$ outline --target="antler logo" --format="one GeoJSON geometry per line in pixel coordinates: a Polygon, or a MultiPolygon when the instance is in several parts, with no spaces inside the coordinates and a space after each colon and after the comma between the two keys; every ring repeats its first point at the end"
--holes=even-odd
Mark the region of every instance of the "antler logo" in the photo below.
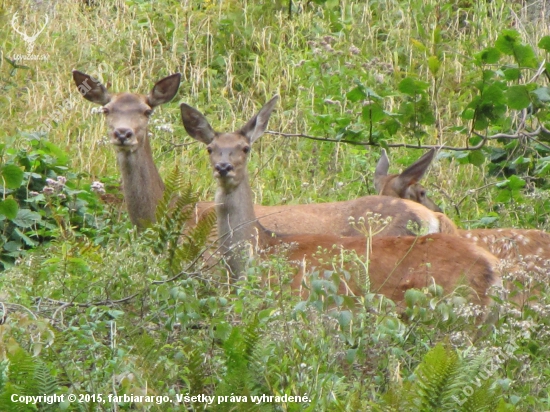
{"type": "Polygon", "coordinates": [[[47,14],[45,16],[45,21],[43,26],[41,29],[31,36],[27,35],[27,33],[20,31],[16,26],[18,17],[18,13],[14,13],[11,23],[12,27],[16,32],[22,36],[24,40],[27,44],[27,55],[31,55],[34,49],[34,44],[36,40],[45,28],[49,21],[49,18],[47,14]]]}

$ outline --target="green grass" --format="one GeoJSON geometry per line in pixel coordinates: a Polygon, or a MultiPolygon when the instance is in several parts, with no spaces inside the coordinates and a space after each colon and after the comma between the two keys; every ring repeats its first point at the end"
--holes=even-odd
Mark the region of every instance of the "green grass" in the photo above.
{"type": "MultiPolygon", "coordinates": [[[[92,112],[94,106],[80,97],[71,77],[72,68],[96,75],[112,90],[147,93],[158,79],[177,71],[184,75],[176,99],[155,111],[150,124],[154,155],[162,176],[166,178],[176,165],[203,200],[212,200],[215,186],[205,150],[185,134],[177,106],[183,101],[201,110],[218,131],[235,130],[276,93],[282,97],[268,128],[274,132],[390,144],[402,143],[462,147],[469,143],[471,124],[462,114],[476,95],[481,72],[475,55],[496,43],[504,29],[517,29],[521,43],[532,47],[538,63],[549,56],[537,43],[549,31],[543,15],[519,1],[348,1],[293,1],[293,19],[288,18],[286,1],[159,1],[131,0],[75,2],[64,0],[50,2],[0,1],[0,144],[0,162],[6,162],[21,149],[38,150],[26,136],[48,127],[47,139],[67,155],[67,165],[48,160],[50,176],[71,175],[71,189],[88,191],[92,180],[108,181],[111,194],[118,195],[116,158],[109,144],[103,118],[92,112]],[[10,26],[15,11],[20,29],[32,34],[48,14],[50,21],[34,43],[34,54],[48,56],[44,61],[9,62],[17,54],[25,54],[28,45],[10,26]],[[365,98],[354,99],[351,92],[360,87],[386,112],[371,127],[365,115],[365,98]],[[413,78],[424,90],[413,99],[402,86],[404,78],[413,78]],[[401,127],[391,134],[392,119],[399,119],[401,127]],[[160,128],[170,124],[172,132],[160,128]]],[[[253,281],[255,275],[268,271],[284,285],[290,272],[283,258],[251,266],[249,283],[230,293],[218,269],[158,285],[150,282],[172,277],[164,256],[151,254],[150,245],[131,229],[122,205],[101,206],[86,198],[101,224],[88,228],[87,237],[70,227],[66,203],[51,201],[54,225],[40,239],[49,241],[19,258],[16,267],[3,272],[2,297],[9,314],[0,339],[0,362],[19,347],[39,356],[56,378],[63,393],[205,394],[308,394],[313,401],[309,410],[304,404],[264,405],[264,410],[356,411],[382,407],[383,394],[406,393],[416,368],[436,342],[448,340],[465,364],[486,350],[492,355],[505,352],[510,340],[518,344],[491,377],[492,393],[512,410],[541,411],[550,409],[548,394],[548,284],[537,280],[542,306],[506,310],[492,331],[473,345],[474,315],[456,306],[455,299],[426,290],[430,299],[413,299],[408,311],[409,321],[400,320],[391,304],[369,295],[364,298],[365,310],[330,312],[322,307],[332,295],[311,297],[312,308],[281,292],[277,283],[266,288],[253,281]]],[[[424,182],[433,197],[460,227],[470,227],[491,216],[493,226],[550,229],[548,171],[537,173],[549,151],[529,140],[490,141],[479,157],[449,151],[432,166],[424,182]],[[513,174],[530,184],[504,197],[501,183],[513,174]],[[498,165],[489,163],[498,148],[506,159],[498,165]],[[511,173],[498,173],[504,165],[511,173]]],[[[343,200],[374,193],[372,178],[380,148],[266,134],[255,147],[249,166],[257,204],[302,203],[343,200]]],[[[511,133],[521,112],[508,107],[480,133],[511,133]]],[[[392,171],[398,172],[425,152],[408,148],[391,148],[392,171]]],[[[545,102],[540,103],[538,119],[527,117],[528,131],[548,122],[545,102]]],[[[484,70],[506,70],[515,60],[504,54],[498,64],[486,64],[484,70]]],[[[507,88],[533,77],[538,67],[523,67],[521,80],[504,82],[507,88]]],[[[138,405],[139,410],[187,410],[182,406],[138,405]]],[[[193,410],[230,410],[235,404],[209,408],[196,404],[193,410]]],[[[532,89],[549,85],[544,75],[534,80],[532,89]]],[[[263,410],[248,404],[239,404],[236,410],[263,410]]],[[[65,410],[94,410],[74,405],[65,410]]],[[[132,406],[121,404],[118,410],[132,410],[132,406]]],[[[539,144],[549,140],[541,134],[539,144]]]]}

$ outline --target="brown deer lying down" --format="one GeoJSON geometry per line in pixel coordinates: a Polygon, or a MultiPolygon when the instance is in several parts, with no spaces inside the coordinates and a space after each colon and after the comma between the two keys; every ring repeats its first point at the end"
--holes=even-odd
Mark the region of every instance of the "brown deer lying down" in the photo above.
{"type": "MultiPolygon", "coordinates": [[[[532,256],[545,260],[550,260],[550,234],[543,231],[532,229],[478,229],[464,230],[458,229],[459,235],[472,240],[498,257],[502,259],[517,261],[522,257],[532,256]]],[[[434,156],[434,149],[430,150],[417,161],[400,174],[388,175],[389,163],[386,151],[382,148],[382,155],[377,165],[374,180],[376,189],[380,195],[405,198],[415,201],[434,211],[442,211],[427,195],[425,188],[418,183],[425,173],[434,156]]]]}
{"type": "MultiPolygon", "coordinates": [[[[546,282],[550,271],[550,234],[543,231],[532,229],[509,229],[484,229],[458,230],[458,234],[462,237],[473,241],[479,246],[484,248],[502,260],[506,270],[522,284],[522,289],[518,289],[517,285],[507,282],[506,286],[512,293],[512,299],[521,306],[528,302],[537,293],[537,283],[546,282]]],[[[417,182],[422,178],[434,155],[433,149],[400,174],[388,175],[389,160],[384,149],[376,169],[375,178],[375,185],[380,194],[396,197],[403,196],[416,201],[433,210],[440,210],[426,194],[426,190],[417,182]]]]}
{"type": "MultiPolygon", "coordinates": [[[[277,235],[264,229],[255,217],[252,192],[248,179],[247,164],[251,146],[264,132],[278,98],[276,95],[238,131],[231,133],[215,132],[206,119],[199,111],[185,104],[180,106],[184,126],[189,135],[206,145],[217,186],[215,199],[222,254],[227,255],[227,262],[234,277],[241,277],[245,272],[244,252],[253,249],[260,254],[267,254],[270,249],[284,244],[289,245],[288,260],[299,268],[292,282],[292,288],[303,295],[307,294],[302,287],[307,266],[330,270],[333,266],[332,259],[338,260],[342,253],[341,249],[353,251],[364,261],[368,243],[364,236],[343,238],[333,235],[277,235]],[[254,248],[242,245],[255,244],[254,248]]],[[[371,289],[401,303],[407,289],[424,287],[433,283],[441,285],[448,294],[461,284],[468,285],[473,301],[487,305],[490,300],[487,294],[489,286],[501,284],[497,258],[466,240],[459,237],[443,234],[419,236],[373,238],[369,272],[371,289]]],[[[356,279],[358,269],[353,269],[353,263],[344,263],[344,267],[353,274],[345,287],[342,283],[340,291],[360,295],[363,289],[356,279]]],[[[336,216],[326,216],[328,221],[336,216]]]]}
{"type": "MultiPolygon", "coordinates": [[[[164,190],[164,184],[153,161],[147,130],[148,121],[154,107],[169,101],[176,95],[180,81],[180,74],[171,75],[157,82],[148,96],[131,93],[111,93],[99,82],[88,75],[75,70],[72,74],[78,89],[85,99],[103,106],[112,144],[115,148],[124,188],[124,196],[131,221],[140,228],[147,221],[151,222],[155,221],[155,210],[164,190]]],[[[368,211],[381,214],[383,217],[392,216],[393,220],[380,235],[402,235],[413,234],[407,226],[410,221],[426,227],[428,233],[455,233],[456,227],[445,215],[433,212],[414,202],[377,196],[367,196],[361,198],[343,202],[281,206],[255,206],[255,211],[261,222],[266,228],[283,233],[328,233],[340,235],[356,235],[356,231],[350,227],[348,218],[364,216],[368,211]]],[[[197,205],[197,217],[215,205],[211,202],[202,202],[197,205]]]]}

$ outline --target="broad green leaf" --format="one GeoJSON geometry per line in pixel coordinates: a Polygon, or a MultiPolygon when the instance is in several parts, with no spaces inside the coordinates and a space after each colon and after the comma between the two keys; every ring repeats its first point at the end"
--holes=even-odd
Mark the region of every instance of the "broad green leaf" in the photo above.
{"type": "Polygon", "coordinates": [[[479,150],[474,150],[476,151],[471,151],[468,156],[468,159],[469,163],[479,167],[480,166],[484,163],[485,159],[485,157],[483,153],[479,150]]]}
{"type": "Polygon", "coordinates": [[[514,81],[519,79],[521,75],[521,73],[520,69],[516,68],[512,68],[508,69],[505,69],[503,73],[507,81],[514,81]]]}
{"type": "Polygon", "coordinates": [[[16,230],[14,230],[17,235],[27,246],[32,247],[37,246],[38,244],[38,242],[30,238],[22,232],[17,228],[14,229],[16,230]]]}
{"type": "Polygon", "coordinates": [[[364,100],[367,96],[363,89],[363,87],[359,86],[357,86],[346,94],[346,98],[350,101],[352,102],[356,102],[362,100],[364,100]]]}
{"type": "Polygon", "coordinates": [[[398,88],[399,91],[408,95],[414,96],[424,91],[428,86],[428,84],[422,81],[416,80],[410,77],[406,77],[399,83],[398,88]]]}
{"type": "Polygon", "coordinates": [[[57,164],[60,165],[66,165],[68,162],[69,158],[67,153],[63,150],[54,144],[48,141],[44,141],[43,143],[44,145],[49,151],[52,154],[57,158],[57,164]]]}
{"type": "Polygon", "coordinates": [[[535,89],[533,92],[541,102],[549,102],[550,100],[550,89],[547,87],[542,87],[535,89]]]}
{"type": "Polygon", "coordinates": [[[13,223],[19,227],[24,228],[30,227],[37,222],[41,220],[41,215],[28,209],[19,209],[16,218],[12,219],[13,223]]]}
{"type": "Polygon", "coordinates": [[[526,86],[522,85],[517,85],[515,86],[510,86],[506,92],[507,100],[508,98],[508,106],[513,109],[518,110],[524,109],[524,108],[528,107],[531,102],[528,90],[526,86]]]}
{"type": "Polygon", "coordinates": [[[1,172],[2,177],[5,182],[6,187],[9,189],[15,189],[19,188],[23,181],[24,173],[20,168],[15,165],[10,164],[2,167],[1,172]]]}
{"type": "Polygon", "coordinates": [[[503,30],[501,34],[498,37],[495,43],[496,48],[501,52],[508,55],[513,55],[515,46],[520,45],[520,35],[516,30],[503,30]]]}
{"type": "Polygon", "coordinates": [[[519,189],[523,188],[526,184],[525,180],[515,175],[512,175],[508,180],[508,187],[513,190],[519,189]]]}
{"type": "Polygon", "coordinates": [[[498,49],[497,49],[493,47],[490,47],[486,49],[479,53],[475,56],[479,63],[484,64],[493,64],[497,63],[500,58],[501,54],[498,49]]]}
{"type": "Polygon", "coordinates": [[[543,49],[547,51],[550,51],[550,36],[543,36],[540,40],[538,44],[538,47],[543,49]]]}
{"type": "Polygon", "coordinates": [[[517,60],[518,64],[522,67],[530,67],[532,68],[537,67],[538,63],[533,49],[530,45],[525,45],[521,44],[516,46],[514,51],[514,55],[517,60]]]}
{"type": "Polygon", "coordinates": [[[382,107],[376,102],[372,102],[372,103],[363,107],[362,112],[362,116],[363,120],[367,123],[374,122],[372,123],[378,122],[384,118],[385,114],[382,107]]]}
{"type": "Polygon", "coordinates": [[[7,199],[4,201],[0,201],[0,214],[5,215],[8,219],[12,219],[16,218],[18,211],[19,207],[17,202],[13,199],[7,199]]]}
{"type": "Polygon", "coordinates": [[[503,203],[507,203],[511,201],[512,199],[512,194],[510,190],[501,190],[498,194],[495,199],[496,202],[503,203]]]}

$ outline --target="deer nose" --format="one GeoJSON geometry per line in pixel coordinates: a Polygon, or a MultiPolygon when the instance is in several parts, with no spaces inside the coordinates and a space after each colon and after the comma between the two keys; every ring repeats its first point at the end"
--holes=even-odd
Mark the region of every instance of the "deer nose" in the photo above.
{"type": "Polygon", "coordinates": [[[127,128],[118,128],[114,130],[114,134],[115,138],[119,140],[122,143],[126,140],[131,138],[133,136],[133,132],[131,129],[127,128]]]}
{"type": "Polygon", "coordinates": [[[222,163],[217,163],[215,166],[216,171],[218,172],[220,176],[224,177],[225,176],[231,171],[234,169],[233,165],[229,163],[224,162],[222,163]]]}

